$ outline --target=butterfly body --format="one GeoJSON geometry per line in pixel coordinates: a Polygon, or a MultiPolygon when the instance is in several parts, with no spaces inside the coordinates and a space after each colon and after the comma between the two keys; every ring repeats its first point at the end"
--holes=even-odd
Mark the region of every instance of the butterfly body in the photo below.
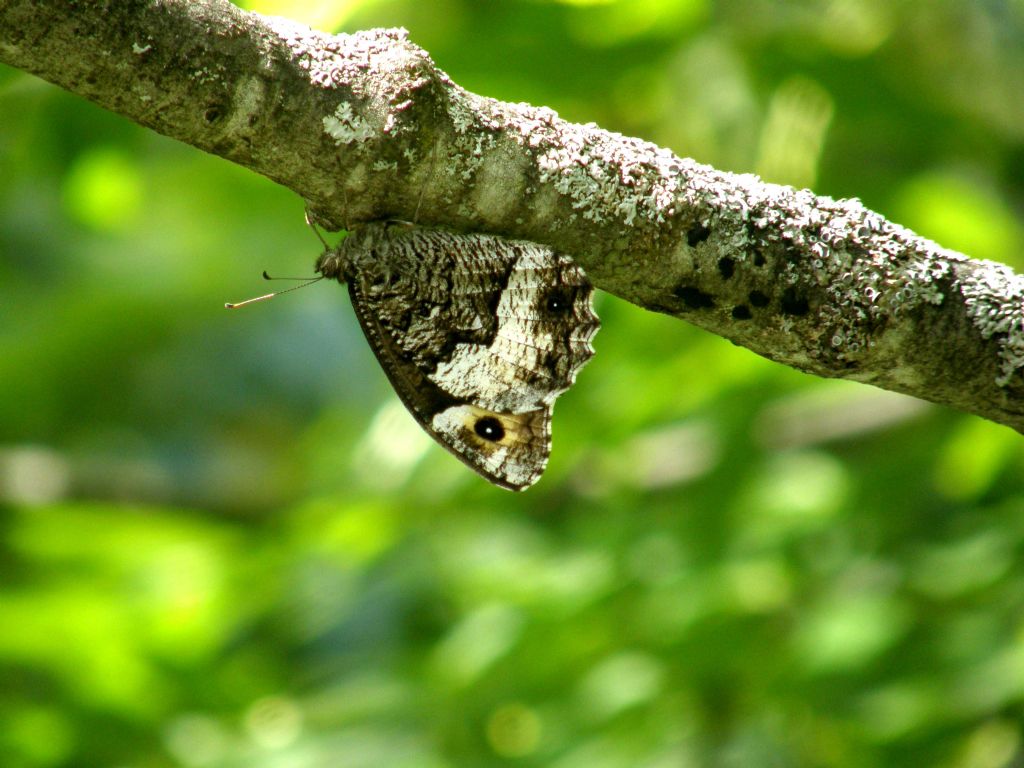
{"type": "Polygon", "coordinates": [[[566,256],[542,245],[487,235],[465,234],[377,221],[361,227],[318,260],[317,272],[347,284],[356,315],[371,347],[400,398],[424,429],[447,449],[494,484],[520,491],[539,479],[550,452],[550,420],[554,400],[574,382],[576,373],[594,355],[590,341],[600,326],[591,304],[593,289],[583,272],[566,256]]]}

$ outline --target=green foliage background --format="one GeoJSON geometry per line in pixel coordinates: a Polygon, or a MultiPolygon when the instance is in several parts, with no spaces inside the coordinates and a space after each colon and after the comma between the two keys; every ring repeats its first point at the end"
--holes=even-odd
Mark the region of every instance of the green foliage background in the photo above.
{"type": "MultiPolygon", "coordinates": [[[[554,458],[541,484],[522,496],[491,488],[422,436],[388,389],[338,286],[323,284],[242,312],[225,313],[221,303],[263,292],[258,272],[308,274],[319,249],[294,195],[255,175],[148,132],[24,74],[0,69],[0,764],[8,767],[231,768],[518,766],[653,768],[712,766],[1020,766],[1024,760],[1024,441],[1010,430],[868,387],[808,378],[683,324],[601,295],[597,356],[556,409],[554,458]]],[[[761,0],[508,2],[255,2],[251,7],[338,31],[401,24],[459,84],[490,97],[548,105],[565,117],[642,137],[721,168],[852,197],[951,248],[1024,268],[1024,3],[1007,1],[761,0]]]]}

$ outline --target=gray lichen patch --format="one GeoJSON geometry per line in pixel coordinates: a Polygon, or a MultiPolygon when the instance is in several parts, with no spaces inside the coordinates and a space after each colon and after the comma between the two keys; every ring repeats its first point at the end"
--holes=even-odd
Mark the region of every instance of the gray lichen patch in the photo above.
{"type": "Polygon", "coordinates": [[[347,102],[341,102],[332,115],[325,116],[322,120],[325,132],[339,145],[364,142],[374,137],[376,131],[369,121],[354,113],[351,104],[347,102]]]}
{"type": "Polygon", "coordinates": [[[873,346],[879,334],[896,325],[908,314],[925,304],[936,305],[944,301],[944,285],[949,283],[950,260],[941,256],[939,247],[883,220],[855,200],[839,201],[821,199],[810,221],[799,221],[803,226],[787,230],[789,245],[800,259],[791,259],[784,270],[789,281],[808,290],[820,287],[826,299],[821,306],[818,321],[827,332],[826,341],[839,360],[854,360],[873,346]]]}
{"type": "Polygon", "coordinates": [[[338,91],[345,99],[321,119],[324,132],[339,146],[363,143],[410,128],[415,129],[415,119],[402,116],[416,105],[412,95],[425,81],[419,74],[431,63],[426,53],[408,41],[408,35],[405,29],[381,29],[351,34],[328,35],[283,19],[273,19],[270,25],[289,51],[296,66],[307,73],[311,85],[330,91],[338,91]]]}
{"type": "Polygon", "coordinates": [[[551,109],[517,105],[515,112],[502,112],[503,129],[534,156],[540,184],[550,185],[568,201],[573,211],[572,218],[599,223],[620,221],[629,227],[642,223],[663,224],[674,215],[685,186],[691,161],[682,160],[668,151],[647,142],[598,129],[594,124],[579,125],[562,122],[551,109]]]}
{"type": "MultiPolygon", "coordinates": [[[[476,176],[491,162],[503,163],[504,157],[496,151],[499,133],[488,122],[479,120],[483,106],[491,101],[454,88],[447,104],[447,117],[452,129],[451,146],[445,147],[446,162],[443,171],[448,177],[449,186],[461,190],[469,183],[473,182],[475,189],[484,182],[476,176]]],[[[502,178],[493,170],[486,178],[502,178]]],[[[485,115],[490,110],[483,109],[485,115]]]]}
{"type": "Polygon", "coordinates": [[[755,310],[769,308],[779,314],[778,325],[785,331],[797,332],[802,321],[809,339],[817,340],[809,349],[813,357],[843,363],[858,363],[885,333],[920,306],[941,304],[949,281],[951,264],[966,257],[948,252],[902,228],[889,223],[854,199],[836,201],[801,190],[763,183],[755,177],[733,177],[731,184],[709,184],[701,190],[715,189],[713,201],[703,198],[702,203],[717,211],[709,228],[719,233],[716,267],[722,275],[737,276],[737,290],[751,285],[746,302],[755,310]],[[767,275],[756,270],[767,262],[775,265],[767,275]]]}
{"type": "Polygon", "coordinates": [[[1000,361],[1000,374],[995,381],[999,387],[1006,387],[1017,371],[1024,367],[1024,278],[1003,265],[988,261],[978,261],[973,264],[976,268],[964,271],[960,286],[968,316],[983,338],[996,340],[1000,361]]]}
{"type": "MultiPolygon", "coordinates": [[[[916,377],[904,362],[921,355],[908,352],[907,344],[921,348],[933,343],[938,346],[934,360],[944,359],[943,339],[923,339],[920,318],[933,316],[926,309],[942,307],[949,328],[958,328],[956,317],[964,318],[962,328],[973,327],[981,339],[993,341],[998,358],[992,368],[998,371],[993,384],[1004,388],[1024,365],[1024,279],[1003,265],[975,260],[942,247],[882,218],[855,199],[835,200],[799,190],[764,183],[754,177],[731,177],[726,184],[719,177],[695,183],[698,205],[715,211],[705,222],[687,231],[687,243],[699,254],[705,240],[715,247],[708,251],[706,265],[696,270],[717,275],[734,290],[720,310],[730,321],[755,319],[802,339],[794,345],[825,365],[852,368],[868,364],[867,376],[904,384],[916,377]],[[871,367],[880,364],[893,366],[882,372],[871,367]],[[756,270],[767,263],[772,268],[767,273],[756,270]]],[[[687,309],[710,308],[693,289],[681,293],[675,290],[687,309]]]]}
{"type": "Polygon", "coordinates": [[[377,29],[351,34],[330,35],[281,17],[266,17],[267,24],[287,46],[299,68],[309,72],[310,82],[323,88],[348,87],[353,96],[363,97],[367,96],[366,86],[373,82],[368,73],[393,70],[396,62],[411,52],[426,54],[408,42],[408,32],[404,29],[377,29]]]}

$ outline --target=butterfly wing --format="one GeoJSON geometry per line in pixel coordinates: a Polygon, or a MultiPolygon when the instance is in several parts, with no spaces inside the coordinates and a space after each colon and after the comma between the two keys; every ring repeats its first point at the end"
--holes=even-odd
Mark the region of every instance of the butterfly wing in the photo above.
{"type": "Polygon", "coordinates": [[[590,305],[593,291],[583,272],[565,256],[537,244],[494,237],[374,224],[363,228],[356,239],[346,239],[339,248],[336,271],[348,284],[353,306],[366,337],[401,400],[429,434],[470,467],[498,486],[519,491],[535,483],[545,468],[550,450],[550,424],[553,401],[573,383],[578,372],[594,353],[590,343],[600,324],[590,305]]]}

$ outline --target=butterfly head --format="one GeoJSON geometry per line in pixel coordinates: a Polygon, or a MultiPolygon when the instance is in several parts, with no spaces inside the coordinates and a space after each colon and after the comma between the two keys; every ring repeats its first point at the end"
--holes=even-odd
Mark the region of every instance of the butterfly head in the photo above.
{"type": "Polygon", "coordinates": [[[340,245],[334,248],[326,250],[322,253],[317,262],[314,270],[323,277],[330,279],[335,279],[342,283],[347,282],[346,271],[346,261],[341,254],[342,248],[340,245]]]}

